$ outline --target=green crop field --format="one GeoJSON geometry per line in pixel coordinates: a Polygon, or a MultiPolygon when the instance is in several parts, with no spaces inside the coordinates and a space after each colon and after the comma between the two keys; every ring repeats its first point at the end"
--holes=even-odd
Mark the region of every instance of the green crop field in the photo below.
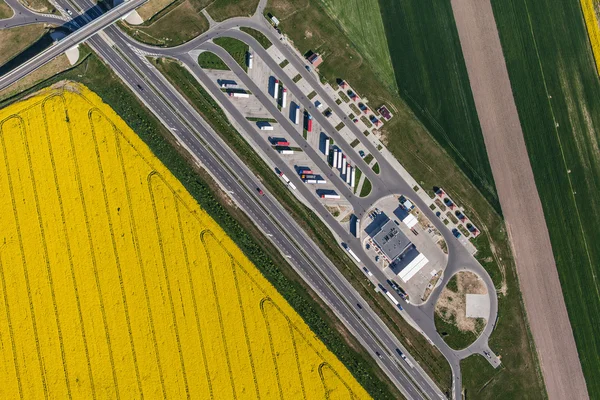
{"type": "Polygon", "coordinates": [[[320,0],[329,16],[335,21],[351,40],[361,54],[368,60],[374,71],[386,85],[397,91],[397,85],[389,51],[381,14],[379,10],[378,0],[320,0]]]}
{"type": "Polygon", "coordinates": [[[600,164],[600,86],[579,3],[575,1],[545,0],[492,0],[493,7],[506,59],[513,90],[540,197],[542,202],[567,306],[589,392],[591,398],[600,398],[600,382],[597,378],[600,365],[600,284],[598,276],[600,269],[600,164]]]}
{"type": "Polygon", "coordinates": [[[499,205],[467,73],[453,16],[450,2],[433,0],[380,0],[383,19],[399,89],[401,95],[437,140],[454,159],[467,176],[471,179],[498,211],[499,205]]]}

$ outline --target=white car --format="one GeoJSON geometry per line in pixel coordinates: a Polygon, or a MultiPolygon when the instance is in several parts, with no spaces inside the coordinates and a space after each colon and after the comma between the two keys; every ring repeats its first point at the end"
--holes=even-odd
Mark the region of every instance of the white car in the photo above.
{"type": "Polygon", "coordinates": [[[72,11],[68,9],[66,9],[66,11],[71,17],[73,15],[72,11]]]}

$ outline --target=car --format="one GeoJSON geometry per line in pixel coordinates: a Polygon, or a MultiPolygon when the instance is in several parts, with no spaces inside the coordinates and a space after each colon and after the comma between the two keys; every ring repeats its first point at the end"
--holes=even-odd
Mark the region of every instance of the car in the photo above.
{"type": "Polygon", "coordinates": [[[378,256],[376,256],[375,259],[376,262],[378,262],[380,257],[378,256]]]}
{"type": "Polygon", "coordinates": [[[366,243],[365,247],[368,251],[370,248],[370,244],[368,243],[366,243]]]}
{"type": "Polygon", "coordinates": [[[357,307],[360,309],[362,309],[363,308],[360,303],[357,303],[357,307]]]}
{"type": "Polygon", "coordinates": [[[362,149],[361,151],[360,149],[359,154],[361,158],[364,158],[366,154],[365,153],[362,149]]]}
{"type": "Polygon", "coordinates": [[[375,352],[377,356],[381,359],[383,359],[382,355],[378,352],[377,351],[375,352]]]}
{"type": "Polygon", "coordinates": [[[452,234],[457,238],[460,238],[461,236],[461,234],[459,230],[455,228],[452,230],[452,234]]]}
{"type": "Polygon", "coordinates": [[[354,118],[356,119],[353,119],[353,121],[355,124],[358,123],[358,119],[354,118]]]}
{"type": "Polygon", "coordinates": [[[305,67],[308,72],[311,72],[311,67],[307,65],[305,67]]]}
{"type": "Polygon", "coordinates": [[[259,194],[259,195],[263,196],[264,194],[263,190],[261,188],[257,188],[257,190],[259,194]]]}
{"type": "Polygon", "coordinates": [[[67,12],[69,16],[72,16],[73,14],[71,10],[70,9],[66,9],[66,13],[67,12]]]}

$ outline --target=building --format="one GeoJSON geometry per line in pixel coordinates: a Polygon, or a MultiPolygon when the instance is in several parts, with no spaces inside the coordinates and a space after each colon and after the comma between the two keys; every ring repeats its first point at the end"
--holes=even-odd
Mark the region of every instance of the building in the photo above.
{"type": "Polygon", "coordinates": [[[387,260],[390,263],[403,254],[412,244],[410,240],[400,231],[395,221],[388,219],[388,221],[381,226],[378,230],[371,235],[373,241],[383,254],[387,260]]]}
{"type": "Polygon", "coordinates": [[[416,249],[414,245],[413,245],[390,265],[391,270],[404,282],[406,283],[424,267],[429,261],[425,256],[416,249]]]}
{"type": "Polygon", "coordinates": [[[323,60],[321,56],[315,52],[308,57],[308,61],[316,68],[321,64],[323,60]]]}
{"type": "Polygon", "coordinates": [[[385,105],[382,105],[378,110],[378,111],[382,116],[384,119],[389,121],[392,117],[391,113],[389,111],[385,105]]]}

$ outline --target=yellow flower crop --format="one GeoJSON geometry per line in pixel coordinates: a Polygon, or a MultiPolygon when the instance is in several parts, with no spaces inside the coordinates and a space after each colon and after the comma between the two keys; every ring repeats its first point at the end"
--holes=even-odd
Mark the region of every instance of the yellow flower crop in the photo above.
{"type": "Polygon", "coordinates": [[[124,122],[93,93],[83,86],[69,83],[68,89],[50,89],[0,111],[0,357],[0,399],[61,399],[234,399],[365,398],[369,396],[338,359],[319,341],[304,322],[124,122]]]}
{"type": "Polygon", "coordinates": [[[580,0],[580,1],[584,16],[588,34],[592,49],[596,65],[597,72],[600,73],[598,69],[600,66],[600,30],[596,16],[594,8],[594,0],[580,0]]]}

